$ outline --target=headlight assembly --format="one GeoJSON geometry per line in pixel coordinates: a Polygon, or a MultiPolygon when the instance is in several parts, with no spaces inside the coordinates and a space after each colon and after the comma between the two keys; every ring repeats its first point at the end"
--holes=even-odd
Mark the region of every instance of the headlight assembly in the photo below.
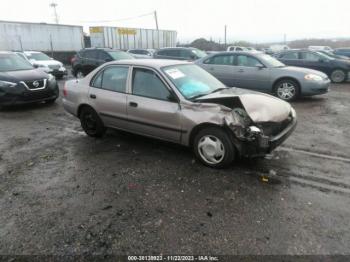
{"type": "Polygon", "coordinates": [[[55,80],[55,76],[51,75],[53,74],[48,74],[49,77],[48,78],[49,81],[51,81],[55,80]]]}
{"type": "Polygon", "coordinates": [[[5,81],[0,81],[0,87],[6,87],[4,88],[8,87],[12,87],[16,86],[16,83],[5,81]]]}
{"type": "Polygon", "coordinates": [[[307,80],[320,81],[324,80],[321,78],[323,77],[313,74],[308,74],[303,77],[307,80]]]}

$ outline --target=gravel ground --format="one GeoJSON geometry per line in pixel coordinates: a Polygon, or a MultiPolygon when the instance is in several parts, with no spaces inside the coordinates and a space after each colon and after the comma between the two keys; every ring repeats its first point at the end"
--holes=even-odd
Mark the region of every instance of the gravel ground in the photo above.
{"type": "Polygon", "coordinates": [[[244,160],[225,170],[214,170],[203,166],[195,160],[190,150],[176,145],[121,132],[110,130],[102,140],[88,137],[82,132],[79,121],[64,112],[60,99],[53,105],[40,104],[0,110],[0,254],[54,254],[65,255],[88,254],[202,254],[220,255],[228,254],[275,254],[350,254],[350,172],[350,84],[333,85],[328,95],[304,99],[293,103],[299,118],[299,124],[293,135],[276,151],[265,159],[255,160],[244,160]]]}

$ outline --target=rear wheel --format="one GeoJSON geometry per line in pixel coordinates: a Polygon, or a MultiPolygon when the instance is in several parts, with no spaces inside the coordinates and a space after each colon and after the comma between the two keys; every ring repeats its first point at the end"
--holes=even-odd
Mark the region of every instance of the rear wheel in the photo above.
{"type": "Polygon", "coordinates": [[[223,129],[214,127],[209,127],[200,131],[196,136],[194,140],[193,146],[194,152],[197,158],[205,165],[215,168],[221,168],[226,167],[231,164],[235,157],[235,150],[232,142],[227,133],[223,129]]]}
{"type": "Polygon", "coordinates": [[[292,101],[296,99],[299,95],[300,93],[300,89],[299,84],[295,81],[291,79],[284,79],[279,81],[275,84],[274,91],[275,95],[279,98],[285,101],[292,101]]]}
{"type": "Polygon", "coordinates": [[[346,74],[343,70],[339,69],[337,69],[332,72],[330,77],[332,82],[336,83],[340,83],[345,82],[346,78],[346,74]]]}
{"type": "Polygon", "coordinates": [[[102,137],[106,131],[106,129],[102,121],[98,115],[93,108],[85,106],[81,111],[80,116],[81,125],[86,134],[93,137],[102,137]]]}

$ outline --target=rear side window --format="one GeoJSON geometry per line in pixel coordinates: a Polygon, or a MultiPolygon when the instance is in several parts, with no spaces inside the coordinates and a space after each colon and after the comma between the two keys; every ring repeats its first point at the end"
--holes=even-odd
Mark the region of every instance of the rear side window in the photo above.
{"type": "Polygon", "coordinates": [[[84,52],[84,56],[82,57],[89,59],[98,59],[98,52],[99,54],[98,50],[85,50],[84,52]]]}
{"type": "Polygon", "coordinates": [[[180,50],[174,49],[170,49],[166,50],[162,50],[157,53],[160,55],[172,57],[179,57],[180,55],[180,50]]]}
{"type": "Polygon", "coordinates": [[[165,85],[154,71],[146,69],[136,68],[133,71],[133,82],[132,93],[135,95],[152,98],[162,100],[166,100],[166,101],[170,100],[171,94],[165,85]]]}
{"type": "Polygon", "coordinates": [[[203,63],[208,64],[225,65],[230,65],[232,66],[234,62],[234,55],[217,55],[208,59],[203,63]]]}
{"type": "Polygon", "coordinates": [[[301,59],[309,61],[318,61],[320,60],[320,56],[314,53],[308,52],[302,52],[301,55],[301,59]]]}
{"type": "Polygon", "coordinates": [[[289,53],[282,54],[280,57],[284,59],[297,60],[298,58],[298,53],[296,52],[287,52],[289,53]]]}
{"type": "Polygon", "coordinates": [[[125,93],[126,91],[126,87],[128,72],[128,67],[118,67],[114,66],[112,67],[108,67],[101,72],[99,74],[94,80],[92,86],[96,88],[99,88],[112,91],[125,93]]]}

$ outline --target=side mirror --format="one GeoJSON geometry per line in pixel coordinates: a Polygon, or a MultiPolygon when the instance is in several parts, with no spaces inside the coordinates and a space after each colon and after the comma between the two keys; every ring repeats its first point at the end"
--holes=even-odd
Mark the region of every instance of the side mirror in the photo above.
{"type": "Polygon", "coordinates": [[[176,102],[177,104],[178,100],[175,95],[175,94],[171,92],[168,97],[168,101],[171,102],[176,102]]]}
{"type": "Polygon", "coordinates": [[[105,62],[110,62],[114,60],[111,58],[107,58],[106,57],[105,62]]]}
{"type": "Polygon", "coordinates": [[[265,66],[260,64],[256,66],[259,70],[261,70],[265,68],[265,66]]]}
{"type": "Polygon", "coordinates": [[[35,68],[39,68],[39,65],[35,64],[33,64],[34,69],[35,68]]]}
{"type": "Polygon", "coordinates": [[[190,58],[192,60],[197,60],[197,56],[195,55],[191,55],[190,58]]]}

